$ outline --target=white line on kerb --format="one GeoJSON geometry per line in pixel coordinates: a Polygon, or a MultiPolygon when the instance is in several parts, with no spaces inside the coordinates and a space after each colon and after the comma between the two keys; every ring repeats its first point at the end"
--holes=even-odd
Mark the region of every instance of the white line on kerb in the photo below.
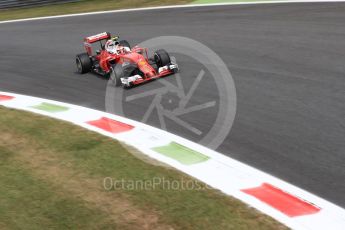
{"type": "MultiPolygon", "coordinates": [[[[265,181],[270,182],[283,188],[294,194],[300,194],[300,196],[321,206],[323,210],[318,214],[304,217],[294,218],[286,218],[285,216],[278,213],[263,203],[239,194],[235,191],[228,192],[232,195],[246,203],[254,206],[259,210],[290,227],[297,229],[337,229],[341,229],[345,221],[345,209],[334,204],[313,194],[303,190],[295,186],[285,182],[271,175],[262,172],[252,167],[247,166],[240,162],[221,154],[222,153],[213,152],[213,158],[221,161],[225,160],[232,161],[235,168],[244,171],[253,171],[256,179],[265,178],[265,181]]],[[[52,16],[32,18],[3,21],[0,21],[0,24],[30,21],[50,19],[69,17],[83,16],[127,12],[144,11],[164,9],[203,7],[229,5],[244,5],[267,4],[307,3],[320,2],[345,2],[345,0],[294,0],[290,1],[268,1],[248,2],[226,3],[204,4],[184,5],[151,7],[132,9],[115,10],[73,14],[52,16]]],[[[30,97],[12,93],[13,96],[22,97],[26,98],[28,100],[48,102],[52,102],[68,106],[77,110],[86,110],[90,112],[102,112],[69,104],[48,100],[30,97]]],[[[48,115],[37,111],[32,111],[25,107],[22,103],[15,107],[44,115],[48,115]]],[[[205,147],[192,144],[187,140],[184,141],[189,145],[204,149],[205,147]]],[[[138,126],[147,128],[147,125],[136,122],[138,126]]],[[[174,138],[183,140],[181,138],[170,133],[169,136],[174,136],[174,138]]],[[[182,170],[176,166],[176,168],[188,174],[188,170],[182,170]]],[[[66,119],[56,116],[55,118],[72,121],[70,119],[66,119]]],[[[149,130],[155,130],[156,128],[150,126],[149,130]]],[[[80,125],[77,121],[73,123],[80,125]]],[[[214,151],[210,150],[210,154],[214,151]]],[[[127,120],[126,118],[120,118],[127,120]]]]}
{"type": "MultiPolygon", "coordinates": [[[[178,136],[142,123],[112,114],[62,102],[0,91],[0,94],[15,97],[13,100],[5,101],[0,101],[0,105],[12,108],[24,110],[67,121],[85,128],[124,142],[131,145],[140,150],[148,156],[165,163],[220,190],[226,194],[230,195],[242,201],[277,220],[293,229],[300,229],[313,230],[322,229],[343,230],[345,225],[345,210],[342,208],[295,186],[243,163],[217,152],[178,136]],[[240,189],[256,187],[264,182],[271,184],[288,193],[303,200],[316,205],[321,208],[320,212],[313,214],[291,218],[265,203],[247,195],[240,191],[240,189]],[[146,139],[158,135],[166,143],[173,141],[208,156],[210,159],[206,162],[192,166],[188,166],[182,165],[178,162],[156,153],[151,150],[152,146],[145,144],[152,142],[146,139]],[[98,119],[101,117],[105,117],[131,125],[136,128],[122,134],[113,134],[96,128],[92,126],[88,126],[85,122],[98,119]],[[48,103],[68,107],[68,110],[58,113],[51,113],[34,108],[34,106],[42,103],[48,103]],[[144,145],[136,140],[144,138],[144,145]],[[77,114],[81,115],[76,117],[77,114]]],[[[157,146],[162,145],[158,140],[157,146]]]]}
{"type": "Polygon", "coordinates": [[[61,15],[52,16],[38,17],[12,20],[0,21],[0,24],[19,22],[52,19],[69,17],[84,16],[102,14],[119,13],[126,12],[147,11],[154,10],[167,9],[182,8],[205,7],[215,6],[234,5],[245,5],[268,4],[277,4],[300,3],[306,3],[339,2],[345,2],[345,0],[284,0],[280,1],[267,1],[245,2],[214,3],[208,4],[201,4],[179,5],[174,5],[154,7],[148,7],[129,9],[114,10],[104,11],[97,11],[93,12],[81,13],[61,15]]]}

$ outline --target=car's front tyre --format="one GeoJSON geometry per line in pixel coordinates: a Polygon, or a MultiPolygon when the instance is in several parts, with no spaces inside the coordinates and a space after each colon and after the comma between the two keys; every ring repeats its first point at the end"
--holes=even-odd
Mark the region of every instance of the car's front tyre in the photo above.
{"type": "Polygon", "coordinates": [[[111,68],[110,77],[115,86],[118,87],[122,85],[121,78],[125,77],[124,76],[124,73],[123,68],[121,64],[113,64],[111,68]]]}
{"type": "Polygon", "coordinates": [[[126,40],[122,40],[118,42],[120,43],[119,44],[124,47],[129,47],[127,48],[131,49],[130,43],[126,40]]]}
{"type": "Polygon", "coordinates": [[[165,66],[170,64],[171,62],[170,56],[167,51],[163,49],[158,49],[160,50],[155,51],[154,56],[154,60],[158,67],[158,68],[161,67],[165,66]]]}

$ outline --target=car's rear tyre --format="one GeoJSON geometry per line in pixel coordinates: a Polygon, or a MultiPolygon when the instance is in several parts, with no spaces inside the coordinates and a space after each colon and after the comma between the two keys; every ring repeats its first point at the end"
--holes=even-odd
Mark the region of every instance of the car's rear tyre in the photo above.
{"type": "Polygon", "coordinates": [[[157,50],[154,54],[154,59],[159,69],[159,67],[161,67],[165,66],[171,63],[170,54],[169,56],[168,52],[163,49],[159,49],[161,50],[157,50]]]}
{"type": "Polygon", "coordinates": [[[84,74],[90,72],[92,68],[92,61],[87,53],[81,53],[83,54],[78,54],[76,57],[76,62],[77,70],[80,74],[84,74]]]}
{"type": "Polygon", "coordinates": [[[128,41],[126,40],[122,40],[118,42],[120,43],[119,44],[122,46],[127,47],[131,49],[131,47],[128,41]]]}

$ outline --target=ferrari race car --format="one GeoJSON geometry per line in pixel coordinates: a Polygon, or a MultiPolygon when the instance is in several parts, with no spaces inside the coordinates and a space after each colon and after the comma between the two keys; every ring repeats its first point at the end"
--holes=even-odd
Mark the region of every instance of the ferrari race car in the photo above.
{"type": "Polygon", "coordinates": [[[147,48],[142,48],[138,46],[131,48],[130,44],[125,40],[119,40],[119,37],[112,37],[109,32],[104,32],[84,39],[84,45],[86,52],[76,55],[76,63],[77,69],[80,74],[84,74],[89,72],[93,72],[112,79],[116,86],[130,87],[136,85],[172,74],[176,73],[178,70],[178,65],[172,62],[168,53],[163,49],[156,50],[152,57],[148,57],[148,52],[147,48]],[[97,49],[95,54],[93,54],[93,48],[98,44],[99,49],[97,49]]]}

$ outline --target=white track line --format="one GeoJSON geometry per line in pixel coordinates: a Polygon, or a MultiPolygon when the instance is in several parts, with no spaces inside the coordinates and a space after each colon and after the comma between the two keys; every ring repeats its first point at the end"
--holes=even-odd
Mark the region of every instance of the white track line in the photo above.
{"type": "MultiPolygon", "coordinates": [[[[68,121],[83,127],[125,142],[130,137],[137,139],[143,138],[143,133],[151,138],[153,136],[159,136],[163,137],[161,143],[171,140],[175,141],[200,152],[210,157],[210,160],[205,163],[201,163],[195,166],[186,167],[172,160],[157,154],[146,146],[150,142],[138,143],[128,143],[138,148],[151,157],[166,163],[222,191],[239,199],[281,222],[294,229],[333,229],[344,229],[345,223],[345,211],[344,209],[317,196],[268,174],[226,156],[222,154],[206,148],[183,138],[129,119],[82,107],[65,103],[5,92],[4,94],[16,96],[17,100],[6,102],[0,102],[3,105],[7,107],[21,109],[68,121]],[[312,203],[321,208],[321,211],[316,214],[290,218],[263,202],[245,194],[239,190],[241,188],[257,186],[264,182],[267,182],[295,196],[312,203]],[[84,121],[102,116],[108,117],[136,126],[135,130],[123,135],[110,135],[107,133],[91,127],[76,119],[76,114],[85,116],[84,121]],[[42,102],[53,103],[71,108],[71,111],[61,113],[61,115],[54,115],[27,107],[42,102]]],[[[182,5],[157,7],[103,11],[84,13],[63,15],[21,19],[16,20],[0,21],[0,24],[61,18],[115,13],[181,8],[203,7],[227,5],[279,4],[321,2],[344,2],[344,0],[319,0],[305,1],[294,0],[290,1],[270,1],[248,2],[226,3],[182,5]]]]}
{"type": "Polygon", "coordinates": [[[215,3],[207,4],[200,4],[178,5],[174,5],[154,7],[148,7],[129,9],[114,10],[104,11],[97,11],[93,12],[81,13],[61,15],[52,16],[38,17],[12,20],[0,21],[0,24],[31,21],[53,19],[69,17],[85,16],[101,14],[119,13],[126,12],[147,11],[154,10],[169,9],[182,8],[205,7],[215,6],[236,5],[245,5],[268,4],[278,4],[301,3],[320,3],[324,2],[325,3],[330,2],[328,3],[337,2],[345,2],[345,0],[290,0],[284,1],[266,1],[244,2],[215,3]]]}

